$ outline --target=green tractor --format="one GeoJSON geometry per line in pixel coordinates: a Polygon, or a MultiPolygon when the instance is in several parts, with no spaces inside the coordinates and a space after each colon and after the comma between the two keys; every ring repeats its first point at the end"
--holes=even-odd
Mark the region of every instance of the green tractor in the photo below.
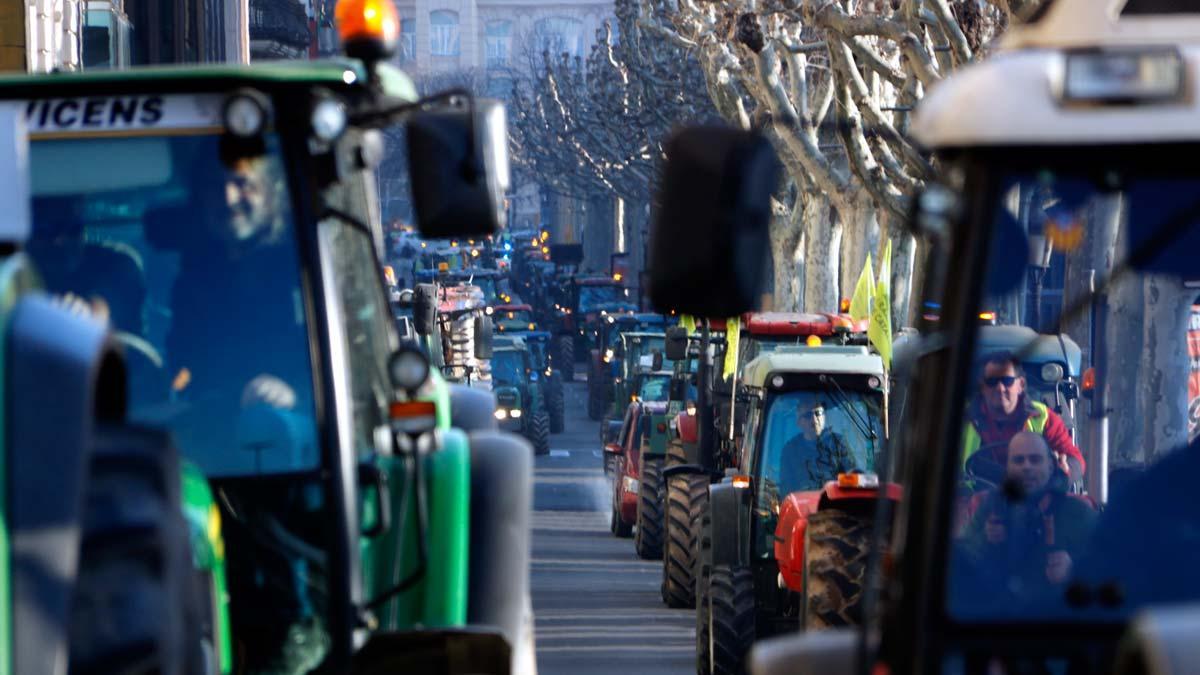
{"type": "Polygon", "coordinates": [[[543,394],[549,416],[551,433],[562,433],[565,429],[565,396],[562,372],[555,366],[551,352],[552,335],[545,331],[531,331],[517,334],[524,339],[532,357],[535,371],[539,373],[537,380],[542,386],[543,394]]]}
{"type": "Polygon", "coordinates": [[[494,138],[504,138],[500,108],[453,95],[418,100],[410,80],[381,62],[395,45],[356,29],[355,12],[379,12],[378,3],[339,5],[350,60],[266,64],[249,68],[214,66],[13,77],[0,79],[0,96],[23,109],[30,134],[31,231],[26,249],[52,293],[107,318],[125,350],[129,422],[168,430],[182,453],[206,478],[218,510],[206,509],[202,533],[222,528],[233,644],[214,651],[238,672],[527,672],[533,665],[528,573],[530,451],[523,441],[495,431],[494,402],[486,392],[445,385],[421,350],[399,343],[379,266],[382,239],[372,173],[383,152],[381,128],[405,123],[418,218],[426,237],[472,234],[499,221],[504,167],[494,164],[494,138]]]}
{"type": "Polygon", "coordinates": [[[497,403],[495,415],[502,429],[519,433],[529,440],[538,455],[548,454],[550,450],[550,418],[543,389],[539,382],[544,375],[523,337],[496,337],[492,358],[492,384],[497,403]]]}

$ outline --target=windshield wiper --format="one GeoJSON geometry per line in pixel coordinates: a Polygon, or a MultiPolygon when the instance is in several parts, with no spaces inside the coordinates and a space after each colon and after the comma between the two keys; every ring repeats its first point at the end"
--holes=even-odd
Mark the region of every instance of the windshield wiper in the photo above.
{"type": "Polygon", "coordinates": [[[852,422],[860,432],[862,436],[873,443],[878,437],[867,421],[854,406],[847,395],[834,378],[821,374],[818,379],[825,386],[828,393],[838,400],[839,405],[843,406],[852,422]],[[832,385],[831,389],[828,385],[832,385]]]}

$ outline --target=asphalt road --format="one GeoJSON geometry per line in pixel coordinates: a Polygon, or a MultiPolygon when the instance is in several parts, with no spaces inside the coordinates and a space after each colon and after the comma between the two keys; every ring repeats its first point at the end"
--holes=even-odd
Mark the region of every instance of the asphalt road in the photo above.
{"type": "Polygon", "coordinates": [[[617,539],[609,532],[610,487],[601,467],[599,425],[586,417],[586,384],[573,382],[566,393],[566,432],[552,436],[550,455],[536,458],[533,526],[532,587],[539,675],[622,675],[694,673],[694,611],[667,609],[660,599],[661,562],[639,560],[634,551],[632,539],[617,539]]]}

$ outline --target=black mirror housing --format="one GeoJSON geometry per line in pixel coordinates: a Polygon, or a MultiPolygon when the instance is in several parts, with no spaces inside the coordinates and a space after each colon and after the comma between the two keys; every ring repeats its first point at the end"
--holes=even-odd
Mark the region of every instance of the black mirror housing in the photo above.
{"type": "Polygon", "coordinates": [[[778,187],[782,168],[769,142],[759,134],[730,128],[697,127],[682,130],[670,139],[666,148],[667,158],[659,201],[660,207],[651,236],[650,295],[656,310],[665,314],[672,311],[699,316],[733,316],[754,309],[763,289],[765,261],[769,250],[770,197],[778,187]]]}
{"type": "Polygon", "coordinates": [[[493,322],[491,316],[481,315],[475,317],[473,324],[474,350],[474,355],[477,360],[488,360],[492,358],[493,352],[493,322]]]}
{"type": "Polygon", "coordinates": [[[688,351],[689,336],[686,328],[679,326],[667,327],[665,334],[664,348],[666,358],[675,361],[682,361],[687,359],[688,351]]]}
{"type": "Polygon", "coordinates": [[[413,321],[416,332],[423,336],[428,336],[434,334],[436,328],[437,302],[437,287],[433,284],[418,284],[414,291],[413,304],[413,321]]]}
{"type": "Polygon", "coordinates": [[[415,215],[422,236],[426,238],[485,237],[494,233],[504,222],[504,195],[508,188],[507,134],[502,103],[477,100],[464,109],[429,111],[412,114],[406,125],[409,164],[415,215]]]}

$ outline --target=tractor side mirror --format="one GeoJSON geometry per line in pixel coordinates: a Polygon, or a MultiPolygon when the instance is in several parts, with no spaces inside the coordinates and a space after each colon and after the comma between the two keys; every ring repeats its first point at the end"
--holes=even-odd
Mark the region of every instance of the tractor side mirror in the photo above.
{"type": "Polygon", "coordinates": [[[483,315],[481,316],[476,316],[473,323],[474,355],[477,360],[488,360],[492,358],[493,350],[493,322],[490,316],[483,315]]]}
{"type": "Polygon", "coordinates": [[[509,187],[509,161],[507,147],[507,129],[503,104],[496,101],[462,99],[455,108],[413,113],[406,125],[409,163],[415,214],[422,236],[426,238],[483,237],[493,234],[505,221],[504,197],[509,187]]]}
{"type": "Polygon", "coordinates": [[[651,236],[650,297],[656,309],[665,314],[672,310],[697,316],[735,316],[754,308],[764,286],[764,262],[769,252],[770,197],[779,187],[781,166],[767,139],[757,133],[718,127],[698,127],[681,130],[668,141],[658,212],[651,236]]]}
{"type": "Polygon", "coordinates": [[[687,393],[688,382],[683,379],[672,379],[670,386],[669,399],[672,401],[684,401],[687,397],[687,393]]]}
{"type": "Polygon", "coordinates": [[[437,307],[437,289],[435,284],[418,284],[414,290],[413,303],[413,321],[417,333],[423,336],[431,335],[435,332],[437,307]]]}
{"type": "Polygon", "coordinates": [[[652,369],[655,371],[662,371],[664,364],[664,359],[662,351],[654,351],[652,358],[652,369]]]}
{"type": "Polygon", "coordinates": [[[668,327],[665,334],[664,347],[666,358],[676,361],[682,361],[687,359],[688,351],[689,336],[686,328],[679,326],[668,327]]]}

